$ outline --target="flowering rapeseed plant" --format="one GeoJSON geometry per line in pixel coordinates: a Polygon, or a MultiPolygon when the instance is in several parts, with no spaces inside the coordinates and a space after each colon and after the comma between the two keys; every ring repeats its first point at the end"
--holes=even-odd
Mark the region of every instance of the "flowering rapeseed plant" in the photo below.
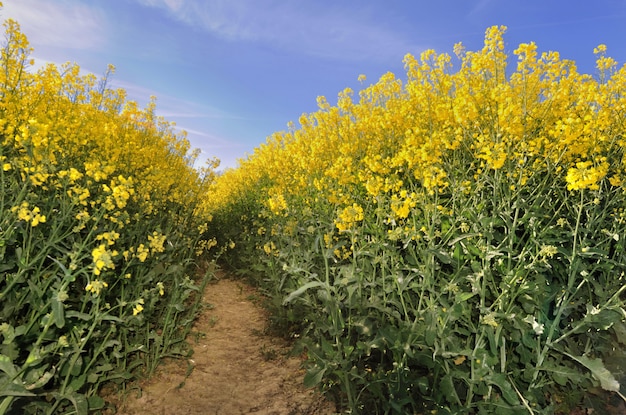
{"type": "Polygon", "coordinates": [[[584,390],[596,385],[619,393],[619,384],[604,364],[623,351],[626,310],[623,299],[626,258],[621,234],[626,232],[624,217],[626,146],[623,118],[626,105],[626,67],[619,68],[602,44],[595,49],[597,74],[580,74],[574,62],[562,59],[558,52],[540,52],[534,42],[521,44],[507,57],[504,37],[505,27],[491,27],[486,30],[483,48],[469,52],[460,43],[454,46],[456,58],[430,50],[404,59],[406,77],[387,73],[357,93],[349,89],[339,92],[336,107],[318,97],[318,111],[303,115],[284,132],[272,135],[235,169],[226,170],[212,185],[203,207],[213,215],[217,242],[236,237],[238,249],[226,254],[226,259],[242,272],[263,270],[267,292],[276,295],[276,312],[290,328],[298,324],[310,361],[305,383],[333,391],[341,406],[355,413],[424,413],[437,410],[473,413],[524,413],[550,411],[576,403],[584,390]]]}
{"type": "Polygon", "coordinates": [[[187,275],[205,258],[195,256],[202,235],[211,225],[210,218],[198,203],[214,176],[215,160],[201,171],[193,168],[198,152],[191,149],[184,133],[177,133],[171,124],[156,116],[154,100],[144,110],[126,99],[126,91],[108,89],[107,82],[114,69],[110,67],[101,80],[92,74],[82,75],[77,64],[53,65],[33,69],[28,40],[14,20],[5,21],[4,45],[0,49],[0,230],[0,298],[0,341],[5,345],[0,352],[0,413],[84,413],[101,411],[106,403],[97,395],[103,384],[111,379],[131,380],[138,370],[151,374],[163,354],[185,356],[187,352],[177,339],[185,337],[198,310],[199,292],[211,273],[192,279],[187,275]],[[154,327],[162,332],[157,342],[149,331],[154,327]]]}

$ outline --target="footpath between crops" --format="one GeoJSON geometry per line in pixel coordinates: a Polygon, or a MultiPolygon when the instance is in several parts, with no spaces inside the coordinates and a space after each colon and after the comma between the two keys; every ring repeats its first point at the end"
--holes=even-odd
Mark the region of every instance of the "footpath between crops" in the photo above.
{"type": "Polygon", "coordinates": [[[289,356],[290,348],[285,340],[267,333],[268,315],[260,304],[261,298],[257,291],[240,280],[235,280],[222,273],[206,287],[204,295],[205,308],[196,323],[189,341],[194,350],[193,356],[186,360],[174,360],[164,363],[153,378],[141,384],[141,391],[132,391],[124,402],[118,403],[118,413],[130,415],[151,414],[201,414],[229,415],[236,414],[315,415],[330,414],[334,412],[331,406],[312,390],[305,389],[302,383],[304,373],[301,367],[302,360],[298,357],[289,356]]]}

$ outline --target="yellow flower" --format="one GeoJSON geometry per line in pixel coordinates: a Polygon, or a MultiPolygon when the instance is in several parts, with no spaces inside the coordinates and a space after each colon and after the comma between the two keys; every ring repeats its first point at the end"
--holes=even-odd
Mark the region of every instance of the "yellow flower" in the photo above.
{"type": "Polygon", "coordinates": [[[272,213],[276,214],[277,215],[282,214],[287,208],[287,204],[283,195],[282,194],[278,194],[268,199],[268,204],[272,213]]]}
{"type": "Polygon", "coordinates": [[[577,162],[574,167],[569,169],[566,176],[567,188],[569,190],[579,190],[586,189],[597,190],[599,187],[599,183],[606,175],[608,171],[608,164],[604,162],[594,166],[591,161],[586,161],[582,162],[577,162]]]}
{"type": "Polygon", "coordinates": [[[145,247],[145,245],[144,244],[140,244],[137,249],[136,252],[135,256],[141,261],[139,262],[144,262],[147,258],[149,253],[149,249],[145,247]]]}
{"type": "Polygon", "coordinates": [[[46,222],[46,216],[40,214],[40,208],[35,206],[33,209],[29,209],[29,203],[25,201],[18,206],[15,206],[11,208],[12,213],[17,213],[17,219],[23,221],[28,222],[34,227],[41,223],[46,222]]]}
{"type": "Polygon", "coordinates": [[[92,250],[92,259],[94,268],[93,271],[95,275],[100,275],[102,271],[107,268],[111,269],[115,268],[112,257],[117,255],[117,251],[108,251],[105,244],[100,244],[98,247],[92,250]]]}
{"type": "Polygon", "coordinates": [[[354,204],[345,208],[339,213],[338,217],[335,221],[335,225],[339,231],[345,231],[352,227],[355,224],[363,220],[364,218],[364,211],[362,207],[356,203],[352,203],[354,204]]]}
{"type": "Polygon", "coordinates": [[[609,181],[611,185],[617,187],[621,186],[623,182],[620,176],[614,175],[609,178],[609,181]]]}
{"type": "Polygon", "coordinates": [[[136,303],[134,307],[133,308],[133,316],[135,316],[140,313],[144,310],[143,303],[144,305],[144,300],[140,298],[136,303]]]}
{"type": "Polygon", "coordinates": [[[597,55],[598,54],[602,54],[606,53],[607,48],[605,44],[601,44],[594,48],[593,53],[597,55]]]}
{"type": "Polygon", "coordinates": [[[101,234],[96,237],[96,240],[105,240],[109,246],[113,245],[115,242],[120,236],[120,234],[114,231],[109,231],[111,232],[105,232],[101,234]]]}
{"type": "Polygon", "coordinates": [[[539,255],[545,258],[553,258],[554,255],[558,253],[558,249],[554,246],[550,245],[542,245],[540,251],[539,250],[539,255]]]}
{"type": "Polygon", "coordinates": [[[158,233],[156,231],[152,233],[154,234],[148,236],[149,245],[153,253],[162,252],[164,252],[165,249],[163,245],[166,239],[166,236],[158,233]]]}
{"type": "Polygon", "coordinates": [[[273,243],[275,242],[269,241],[271,242],[267,242],[263,247],[264,252],[268,255],[270,255],[276,251],[276,245],[273,243]]]}
{"type": "Polygon", "coordinates": [[[97,279],[87,284],[85,288],[86,291],[91,292],[94,296],[98,296],[103,288],[109,287],[107,286],[109,285],[105,282],[97,279]]]}
{"type": "Polygon", "coordinates": [[[162,296],[164,295],[164,284],[161,282],[157,282],[156,286],[159,291],[159,295],[162,296]]]}

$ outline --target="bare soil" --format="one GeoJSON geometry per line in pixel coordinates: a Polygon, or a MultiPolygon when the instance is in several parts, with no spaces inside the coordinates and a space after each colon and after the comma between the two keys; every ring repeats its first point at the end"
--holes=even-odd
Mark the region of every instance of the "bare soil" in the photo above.
{"type": "Polygon", "coordinates": [[[334,408],[317,393],[304,387],[302,381],[304,375],[301,358],[290,356],[290,347],[286,340],[268,334],[268,315],[259,303],[261,297],[257,291],[245,283],[220,275],[216,281],[208,285],[204,294],[204,302],[208,305],[196,323],[189,341],[194,351],[191,359],[166,361],[158,370],[155,376],[139,385],[138,392],[132,391],[121,402],[117,402],[118,414],[132,415],[149,414],[175,415],[179,414],[228,415],[245,414],[274,415],[325,415],[335,413],[334,408]]]}

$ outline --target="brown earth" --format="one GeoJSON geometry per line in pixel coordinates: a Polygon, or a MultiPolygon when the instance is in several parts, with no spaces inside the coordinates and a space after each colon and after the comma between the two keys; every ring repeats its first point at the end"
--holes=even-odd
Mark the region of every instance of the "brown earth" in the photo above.
{"type": "Polygon", "coordinates": [[[288,355],[291,349],[285,340],[267,333],[268,315],[259,304],[260,295],[256,290],[242,282],[233,280],[220,275],[218,279],[207,286],[203,298],[207,306],[195,325],[190,342],[194,352],[191,359],[168,361],[159,368],[155,376],[140,384],[141,392],[132,391],[121,402],[117,402],[118,414],[132,415],[149,414],[175,415],[179,414],[226,415],[249,414],[270,415],[325,415],[334,413],[332,406],[314,391],[305,389],[302,383],[303,375],[302,359],[288,355]]]}

